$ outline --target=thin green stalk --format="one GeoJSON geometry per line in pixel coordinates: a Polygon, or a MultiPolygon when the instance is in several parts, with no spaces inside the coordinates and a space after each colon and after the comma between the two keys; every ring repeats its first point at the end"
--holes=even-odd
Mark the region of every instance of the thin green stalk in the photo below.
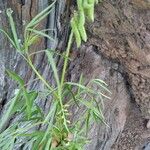
{"type": "Polygon", "coordinates": [[[69,132],[68,126],[67,125],[67,121],[66,117],[63,103],[61,98],[61,96],[59,100],[60,104],[62,113],[63,123],[67,131],[69,132]]]}
{"type": "MultiPolygon", "coordinates": [[[[33,64],[30,58],[30,56],[31,55],[27,54],[27,59],[21,52],[20,54],[26,61],[35,73],[38,77],[44,84],[47,88],[53,92],[54,90],[47,82],[40,74],[36,69],[33,64]]],[[[58,99],[58,95],[54,92],[54,96],[58,99]]]]}
{"type": "Polygon", "coordinates": [[[66,70],[68,63],[68,59],[70,51],[71,46],[73,39],[73,31],[71,31],[71,33],[69,37],[68,45],[67,46],[66,53],[64,61],[64,65],[62,73],[61,82],[61,87],[62,87],[64,82],[66,71],[66,70]]]}
{"type": "Polygon", "coordinates": [[[43,124],[42,120],[41,122],[38,122],[32,125],[22,128],[16,129],[16,131],[12,134],[15,135],[16,138],[19,134],[17,133],[24,132],[25,132],[38,125],[43,124]]]}
{"type": "Polygon", "coordinates": [[[27,59],[26,59],[28,63],[32,69],[38,77],[46,86],[49,90],[53,91],[53,89],[42,76],[41,76],[32,63],[31,59],[29,58],[31,57],[27,57],[27,59]]]}
{"type": "MultiPolygon", "coordinates": [[[[73,33],[71,30],[71,34],[70,34],[68,43],[67,47],[64,61],[64,65],[62,73],[61,80],[60,88],[62,89],[63,87],[65,77],[67,65],[68,65],[68,59],[70,51],[71,46],[73,39],[73,33]]],[[[62,113],[63,121],[64,119],[64,124],[68,132],[69,132],[68,126],[67,125],[67,121],[65,115],[64,108],[61,95],[62,95],[62,91],[61,91],[59,100],[60,102],[61,109],[62,113]]]]}

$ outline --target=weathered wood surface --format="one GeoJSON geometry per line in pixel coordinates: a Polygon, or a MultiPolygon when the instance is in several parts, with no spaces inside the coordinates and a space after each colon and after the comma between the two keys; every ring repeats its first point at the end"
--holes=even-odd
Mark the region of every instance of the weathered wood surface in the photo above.
{"type": "MultiPolygon", "coordinates": [[[[89,132],[89,136],[92,140],[91,144],[87,145],[84,149],[95,150],[136,150],[149,149],[150,135],[150,131],[146,127],[147,119],[150,119],[149,108],[150,110],[150,43],[150,2],[147,0],[135,0],[117,1],[107,0],[97,6],[96,11],[95,22],[91,24],[87,23],[88,33],[89,39],[86,45],[83,44],[80,50],[78,52],[75,46],[72,49],[71,60],[68,71],[68,79],[72,81],[77,80],[82,72],[85,76],[87,81],[92,78],[100,78],[106,81],[109,86],[109,89],[112,91],[111,100],[106,100],[104,113],[109,127],[102,125],[94,125],[89,132]]],[[[5,108],[5,105],[13,94],[16,84],[6,77],[4,73],[6,68],[9,68],[17,72],[28,82],[33,80],[35,76],[27,66],[23,60],[11,47],[6,39],[0,34],[0,98],[0,115],[5,108]]],[[[42,40],[35,45],[32,49],[35,51],[48,47],[54,48],[56,47],[60,50],[65,50],[66,44],[68,38],[69,30],[68,26],[69,22],[69,10],[67,6],[65,7],[66,2],[61,0],[56,4],[52,14],[46,20],[41,23],[41,28],[49,28],[56,29],[54,32],[48,33],[55,38],[56,43],[52,43],[45,40],[42,40]]],[[[8,28],[7,19],[5,13],[6,8],[11,7],[14,11],[14,17],[17,23],[18,33],[22,40],[22,31],[24,27],[24,23],[28,22],[38,12],[48,5],[48,0],[11,0],[0,0],[0,27],[8,28]]],[[[33,59],[36,66],[47,80],[52,80],[51,74],[48,70],[46,59],[43,53],[39,55],[35,55],[33,59]]],[[[33,88],[41,89],[44,87],[38,81],[28,87],[33,88]]],[[[41,106],[48,111],[49,103],[51,102],[42,100],[41,106]]]]}

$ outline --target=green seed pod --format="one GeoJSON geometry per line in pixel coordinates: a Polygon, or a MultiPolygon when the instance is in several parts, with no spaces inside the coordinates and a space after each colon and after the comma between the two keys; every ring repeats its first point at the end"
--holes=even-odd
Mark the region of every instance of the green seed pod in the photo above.
{"type": "Polygon", "coordinates": [[[83,6],[85,14],[86,14],[87,18],[93,22],[94,20],[94,8],[95,0],[84,0],[83,2],[83,6]]]}
{"type": "Polygon", "coordinates": [[[76,14],[71,20],[71,25],[73,33],[74,33],[77,45],[77,47],[80,47],[81,43],[81,39],[80,34],[78,28],[78,26],[76,22],[76,14]]]}
{"type": "Polygon", "coordinates": [[[91,5],[91,7],[90,8],[86,10],[87,15],[88,19],[92,21],[93,23],[94,19],[94,3],[93,3],[89,5],[91,5]]]}
{"type": "Polygon", "coordinates": [[[94,20],[94,9],[93,5],[90,9],[86,9],[84,10],[85,14],[87,17],[87,19],[93,22],[94,20]]]}
{"type": "Polygon", "coordinates": [[[84,26],[83,25],[78,28],[80,33],[80,35],[83,41],[86,42],[87,40],[87,36],[86,31],[84,26]]]}
{"type": "Polygon", "coordinates": [[[85,22],[85,18],[84,11],[85,10],[81,9],[79,14],[79,18],[78,21],[79,19],[78,28],[79,32],[82,39],[82,40],[86,42],[87,40],[87,36],[86,31],[84,26],[85,22]]]}
{"type": "Polygon", "coordinates": [[[80,25],[84,25],[85,23],[85,17],[84,10],[82,8],[79,13],[79,20],[78,18],[79,22],[78,20],[79,24],[80,25]]]}
{"type": "Polygon", "coordinates": [[[87,0],[89,4],[94,4],[95,2],[95,0],[87,0]]]}
{"type": "Polygon", "coordinates": [[[79,12],[81,9],[83,9],[82,2],[83,4],[83,0],[77,0],[77,4],[79,12]]]}
{"type": "Polygon", "coordinates": [[[86,9],[90,9],[92,5],[88,3],[88,0],[83,0],[83,8],[86,9]]]}

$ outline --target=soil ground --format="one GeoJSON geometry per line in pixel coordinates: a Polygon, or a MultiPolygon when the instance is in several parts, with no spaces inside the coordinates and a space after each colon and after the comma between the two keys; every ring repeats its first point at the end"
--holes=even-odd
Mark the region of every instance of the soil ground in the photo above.
{"type": "Polygon", "coordinates": [[[118,139],[115,143],[112,148],[114,150],[150,150],[150,129],[147,129],[146,126],[147,120],[146,120],[141,116],[141,112],[139,110],[138,105],[137,108],[135,104],[132,104],[130,108],[130,112],[123,131],[118,139]]]}

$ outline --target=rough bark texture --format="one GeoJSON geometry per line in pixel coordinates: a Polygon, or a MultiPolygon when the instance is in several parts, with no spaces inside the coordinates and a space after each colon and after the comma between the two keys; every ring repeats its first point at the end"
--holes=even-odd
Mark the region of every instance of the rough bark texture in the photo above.
{"type": "MultiPolygon", "coordinates": [[[[150,119],[150,4],[149,0],[116,0],[107,0],[96,6],[95,22],[91,24],[87,23],[87,28],[89,39],[87,43],[82,45],[81,49],[77,51],[75,45],[72,49],[71,58],[72,58],[68,70],[68,79],[72,81],[77,81],[81,73],[85,76],[87,81],[92,78],[99,78],[106,81],[112,93],[111,100],[106,100],[104,113],[109,127],[107,127],[101,124],[92,126],[89,132],[89,136],[92,140],[91,144],[87,145],[84,149],[95,150],[143,150],[141,149],[150,150],[150,131],[146,127],[147,119],[150,119]]],[[[25,64],[21,57],[17,55],[1,34],[0,37],[0,62],[0,115],[5,108],[5,105],[13,94],[15,88],[18,88],[10,79],[6,78],[4,73],[6,68],[9,68],[19,73],[28,82],[36,78],[29,68],[25,64]]],[[[48,41],[44,40],[39,41],[32,49],[35,51],[48,47],[53,48],[57,48],[63,51],[65,49],[69,31],[68,25],[69,17],[69,6],[64,4],[70,4],[67,2],[61,0],[57,2],[52,13],[49,18],[41,23],[41,28],[49,28],[56,29],[55,32],[49,33],[56,39],[56,43],[49,43],[48,41]]],[[[11,1],[7,0],[2,0],[0,3],[0,10],[3,10],[0,14],[0,27],[8,28],[8,25],[5,13],[6,8],[11,7],[14,11],[14,16],[17,23],[18,33],[22,40],[22,31],[24,27],[24,23],[29,21],[38,12],[48,5],[48,0],[25,0],[27,1],[15,0],[11,1]]],[[[51,73],[49,72],[45,56],[42,54],[40,55],[34,55],[33,60],[35,65],[47,80],[52,80],[51,73]]],[[[35,82],[28,87],[31,88],[36,88],[39,90],[45,87],[40,83],[35,82]]],[[[48,111],[49,101],[45,100],[40,104],[44,109],[48,111]]]]}

